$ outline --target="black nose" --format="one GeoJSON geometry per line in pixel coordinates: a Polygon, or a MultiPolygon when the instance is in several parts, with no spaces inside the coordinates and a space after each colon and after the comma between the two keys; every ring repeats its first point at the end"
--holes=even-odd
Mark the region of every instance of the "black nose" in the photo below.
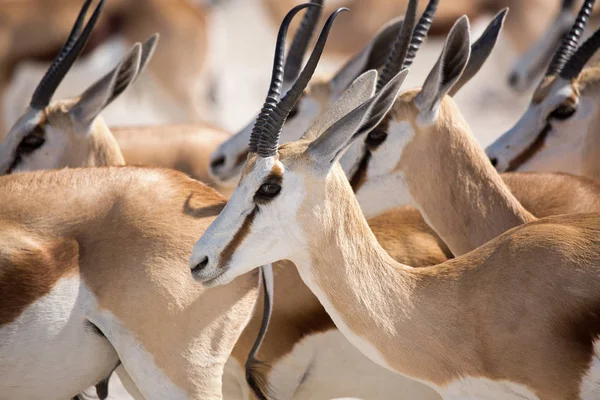
{"type": "Polygon", "coordinates": [[[491,164],[495,167],[497,166],[497,162],[498,162],[497,158],[494,157],[490,158],[490,160],[491,164]]]}
{"type": "Polygon", "coordinates": [[[516,87],[518,83],[518,75],[515,73],[511,73],[508,78],[508,82],[511,87],[516,87]]]}
{"type": "Polygon", "coordinates": [[[206,256],[192,269],[192,273],[196,273],[202,271],[208,264],[209,260],[207,256],[206,256]]]}
{"type": "Polygon", "coordinates": [[[220,156],[212,161],[210,165],[213,170],[222,166],[225,164],[225,158],[224,156],[220,156]]]}

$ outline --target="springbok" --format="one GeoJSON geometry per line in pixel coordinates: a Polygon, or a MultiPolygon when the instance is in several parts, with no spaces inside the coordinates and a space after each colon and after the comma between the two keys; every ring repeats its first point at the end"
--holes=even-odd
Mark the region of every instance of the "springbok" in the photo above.
{"type": "MultiPolygon", "coordinates": [[[[243,278],[231,288],[218,292],[207,291],[187,283],[185,264],[194,238],[186,231],[206,228],[224,202],[224,198],[201,184],[169,170],[111,169],[60,171],[56,173],[21,174],[0,179],[3,190],[1,218],[3,222],[2,275],[0,282],[4,294],[0,322],[0,372],[3,377],[0,392],[11,399],[54,398],[69,398],[92,384],[102,381],[120,362],[125,366],[117,371],[128,390],[138,398],[221,398],[221,379],[226,361],[239,335],[251,316],[257,295],[257,277],[243,278]],[[220,304],[220,308],[207,311],[206,304],[220,304]],[[161,187],[159,198],[149,193],[161,187]],[[167,220],[177,224],[162,229],[167,220]],[[134,206],[137,196],[142,196],[138,207],[134,206]],[[40,274],[38,263],[48,270],[40,274]],[[141,238],[135,232],[145,231],[141,238]]],[[[77,158],[76,154],[61,153],[73,163],[91,165],[123,163],[118,147],[100,124],[92,122],[101,108],[127,87],[150,56],[155,43],[154,37],[142,47],[138,44],[117,68],[95,84],[70,106],[70,114],[81,128],[96,133],[98,146],[72,146],[72,153],[92,153],[90,158],[77,158]]],[[[82,33],[82,26],[90,1],[83,7],[63,50],[34,94],[28,114],[36,115],[39,123],[22,125],[23,136],[15,154],[2,162],[4,171],[13,172],[22,169],[27,151],[52,134],[53,115],[46,107],[56,86],[87,40],[103,6],[100,2],[82,33]]],[[[79,137],[70,135],[68,143],[77,145],[79,137]]]]}
{"type": "MultiPolygon", "coordinates": [[[[417,269],[396,262],[380,247],[365,221],[351,187],[337,161],[348,145],[365,135],[383,119],[395,101],[407,71],[403,71],[366,102],[329,112],[331,118],[313,128],[314,141],[303,140],[278,146],[279,133],[287,115],[307,84],[300,79],[281,100],[277,94],[271,96],[268,110],[258,118],[250,143],[250,152],[239,183],[223,211],[195,244],[190,262],[191,275],[207,287],[217,287],[263,264],[285,259],[292,261],[303,279],[350,342],[372,360],[393,371],[427,383],[447,398],[543,398],[597,398],[600,393],[600,349],[596,339],[600,336],[600,217],[589,214],[548,218],[516,228],[468,254],[436,266],[417,269]]],[[[448,44],[457,44],[468,55],[468,25],[464,19],[450,32],[448,44]]],[[[374,95],[375,79],[363,83],[364,94],[374,95]]],[[[457,66],[439,63],[441,69],[452,71],[457,66]]]]}
{"type": "MultiPolygon", "coordinates": [[[[335,340],[337,346],[328,346],[330,359],[340,355],[357,361],[357,366],[346,366],[344,375],[337,378],[342,384],[336,393],[328,388],[330,394],[339,396],[340,392],[352,395],[363,395],[375,398],[388,398],[392,393],[405,392],[408,399],[412,396],[425,399],[436,399],[435,393],[422,385],[392,376],[366,359],[354,349],[347,346],[345,340],[341,343],[332,330],[333,325],[314,297],[303,284],[300,289],[295,289],[291,301],[277,300],[266,342],[261,348],[260,356],[270,363],[275,363],[269,383],[275,393],[293,393],[297,387],[307,391],[308,398],[323,393],[323,388],[309,389],[301,377],[313,366],[320,366],[322,362],[298,367],[296,352],[291,351],[300,341],[304,350],[314,342],[320,343],[323,330],[327,330],[329,340],[335,340]],[[376,383],[357,385],[362,372],[378,378],[376,383]],[[289,321],[300,315],[306,315],[305,324],[290,325],[289,321]],[[290,360],[295,365],[289,369],[290,360]]],[[[397,257],[421,265],[429,265],[445,260],[450,253],[418,216],[414,210],[401,214],[381,217],[372,221],[374,228],[397,257]],[[391,234],[394,223],[406,225],[401,233],[391,234]]],[[[78,135],[67,135],[65,140],[46,150],[63,154],[69,153],[73,163],[51,164],[55,167],[115,165],[123,164],[118,146],[70,146],[68,142],[75,139],[78,135]],[[57,150],[58,145],[65,147],[57,150]]],[[[249,361],[248,355],[261,321],[260,315],[256,315],[241,337],[233,352],[233,359],[228,363],[223,383],[223,392],[236,397],[246,398],[248,389],[243,387],[243,373],[240,367],[249,361]],[[241,394],[236,391],[236,387],[240,388],[241,394]]],[[[302,282],[292,268],[283,269],[276,264],[277,282],[290,282],[291,286],[276,285],[275,296],[280,296],[281,290],[302,282]]],[[[45,164],[32,160],[46,152],[35,151],[31,153],[7,172],[27,171],[45,164]]],[[[118,75],[116,81],[124,81],[129,75],[126,66],[136,64],[128,59],[136,59],[135,50],[112,74],[118,75]]],[[[64,121],[71,121],[76,125],[80,125],[77,115],[66,112],[64,121]]],[[[92,99],[102,95],[101,85],[95,84],[96,91],[89,92],[92,99]]],[[[110,130],[92,130],[99,137],[110,137],[110,130]]],[[[321,50],[325,42],[321,39],[321,50]]],[[[59,125],[51,129],[59,130],[59,125]]],[[[48,118],[50,122],[58,119],[48,118]]],[[[46,126],[44,131],[52,130],[46,126]]],[[[114,140],[105,139],[113,144],[114,140]]],[[[69,67],[63,66],[65,72],[69,67]]],[[[127,372],[119,371],[121,375],[127,372]]]]}
{"type": "Polygon", "coordinates": [[[586,63],[600,46],[600,30],[596,31],[584,44],[576,48],[593,2],[586,1],[574,25],[555,55],[542,81],[534,94],[530,105],[515,126],[504,134],[485,150],[498,171],[562,171],[592,177],[600,177],[600,165],[597,154],[600,149],[596,133],[597,120],[600,115],[596,99],[600,70],[598,65],[583,69],[586,63]]]}
{"type": "MultiPolygon", "coordinates": [[[[286,141],[296,140],[311,125],[314,120],[338,99],[346,88],[360,75],[367,70],[381,67],[384,63],[390,48],[402,23],[403,19],[395,19],[387,23],[364,49],[356,55],[328,81],[314,81],[291,113],[282,133],[282,137],[286,141]]],[[[218,147],[211,156],[210,169],[211,176],[217,184],[226,187],[234,187],[248,152],[248,142],[253,125],[254,121],[218,147]]],[[[307,45],[319,19],[319,13],[315,10],[312,14],[307,16],[296,33],[285,61],[285,72],[282,79],[283,90],[289,90],[297,76],[307,45]]],[[[439,0],[431,0],[434,10],[439,0]]],[[[322,0],[313,2],[322,4],[322,0]]]]}
{"type": "MultiPolygon", "coordinates": [[[[109,129],[100,115],[101,110],[116,99],[139,75],[155,52],[158,35],[154,34],[141,48],[141,58],[138,66],[136,46],[115,69],[91,86],[79,98],[65,99],[49,103],[54,92],[72,65],[77,55],[82,53],[84,46],[75,49],[68,62],[63,62],[64,54],[60,53],[55,57],[54,64],[48,69],[37,90],[38,94],[44,91],[46,99],[38,105],[31,103],[29,108],[11,129],[0,146],[0,157],[6,162],[10,159],[11,165],[0,168],[0,174],[14,170],[24,171],[53,168],[131,164],[160,166],[179,170],[210,185],[211,179],[208,173],[209,154],[216,146],[229,137],[228,133],[207,124],[176,125],[109,129]],[[50,75],[56,79],[45,90],[41,85],[48,85],[50,75]],[[113,88],[111,79],[115,79],[118,85],[113,88]],[[40,115],[33,110],[44,110],[40,115]],[[199,157],[204,151],[205,157],[199,157]]],[[[226,192],[227,188],[215,187],[226,192]]]]}
{"type": "MultiPolygon", "coordinates": [[[[106,8],[105,17],[99,21],[99,26],[87,50],[92,50],[111,36],[121,36],[131,43],[137,42],[137,38],[150,36],[154,32],[160,32],[163,44],[158,50],[150,69],[151,74],[156,77],[162,88],[185,109],[191,121],[198,121],[200,117],[209,117],[207,97],[209,80],[205,54],[208,48],[207,31],[209,10],[199,5],[194,6],[187,0],[111,0],[106,8]]],[[[50,61],[69,31],[64,27],[64,22],[76,14],[81,5],[81,0],[72,0],[62,1],[59,8],[54,1],[42,0],[4,1],[0,16],[0,92],[4,91],[16,66],[23,60],[37,60],[50,61]]],[[[0,115],[0,138],[5,132],[5,126],[0,115]]]]}
{"type": "Polygon", "coordinates": [[[138,390],[143,399],[221,399],[221,381],[224,367],[233,347],[252,314],[257,296],[258,278],[254,273],[241,278],[230,286],[215,290],[203,289],[188,278],[187,260],[198,231],[205,230],[226,201],[211,189],[175,171],[130,167],[106,168],[68,169],[9,175],[0,178],[1,196],[2,243],[0,261],[2,296],[0,318],[0,390],[2,397],[13,399],[69,398],[102,380],[121,362],[124,368],[116,370],[129,391],[134,395],[138,390]]]}
{"type": "MultiPolygon", "coordinates": [[[[575,5],[575,0],[562,0],[559,11],[539,38],[524,54],[520,56],[510,73],[508,82],[512,88],[518,91],[523,91],[530,88],[542,75],[563,38],[569,31],[573,22],[573,9],[575,5]]],[[[600,14],[597,10],[592,10],[592,26],[598,26],[600,14]]]]}

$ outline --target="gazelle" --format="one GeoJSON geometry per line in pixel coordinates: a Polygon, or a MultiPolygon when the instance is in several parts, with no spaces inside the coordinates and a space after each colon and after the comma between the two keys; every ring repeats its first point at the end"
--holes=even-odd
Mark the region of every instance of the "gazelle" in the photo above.
{"type": "MultiPolygon", "coordinates": [[[[301,94],[306,82],[299,81],[282,99],[273,95],[270,110],[259,117],[250,142],[250,152],[239,184],[221,213],[196,244],[190,262],[192,276],[208,287],[216,287],[263,264],[282,259],[292,260],[304,281],[318,298],[341,331],[363,353],[386,368],[429,384],[447,398],[597,398],[600,379],[600,349],[597,342],[600,331],[600,217],[589,215],[553,217],[516,228],[469,254],[436,266],[417,269],[394,262],[378,244],[365,221],[351,188],[337,161],[347,146],[367,133],[382,120],[395,101],[407,71],[403,71],[366,102],[330,112],[330,119],[314,127],[314,141],[303,140],[278,146],[279,133],[287,115],[301,94]]],[[[468,25],[464,19],[450,33],[448,41],[452,44],[461,43],[460,49],[468,54],[468,25]]],[[[363,82],[364,94],[374,95],[375,79],[363,82]]]]}
{"type": "MultiPolygon", "coordinates": [[[[99,21],[100,25],[90,43],[89,50],[102,43],[110,36],[121,36],[131,43],[136,43],[139,37],[146,37],[155,32],[161,33],[164,46],[160,47],[150,68],[152,74],[169,95],[173,97],[182,108],[186,107],[190,119],[195,121],[201,116],[207,117],[207,102],[202,100],[207,98],[208,83],[206,59],[205,55],[208,47],[207,33],[209,9],[198,5],[194,6],[187,0],[112,0],[107,4],[105,16],[99,21]]],[[[3,22],[0,26],[0,92],[3,92],[17,64],[24,60],[47,60],[49,55],[53,56],[69,32],[64,26],[64,21],[74,16],[81,5],[81,0],[63,0],[58,8],[54,1],[41,0],[4,1],[0,16],[3,22]]],[[[0,138],[5,132],[5,127],[0,116],[0,138]]]]}
{"type": "Polygon", "coordinates": [[[573,27],[554,56],[544,78],[534,93],[530,106],[515,125],[487,148],[486,152],[498,171],[560,171],[593,177],[600,177],[600,166],[597,155],[600,148],[596,133],[597,120],[600,114],[596,100],[600,70],[597,65],[584,69],[586,63],[593,55],[600,45],[600,31],[596,31],[579,49],[576,48],[593,2],[586,1],[573,27]]]}
{"type": "Polygon", "coordinates": [[[54,91],[84,47],[78,47],[66,62],[59,63],[64,54],[60,53],[56,56],[55,64],[49,68],[37,91],[44,92],[45,99],[38,105],[31,105],[9,132],[0,146],[0,160],[11,165],[2,165],[0,173],[52,168],[130,164],[156,165],[180,170],[206,183],[211,181],[208,172],[209,153],[221,142],[229,137],[228,133],[206,124],[182,125],[109,129],[100,115],[101,110],[116,99],[133,82],[146,66],[154,53],[158,36],[154,34],[138,51],[136,46],[114,70],[92,85],[78,98],[60,100],[49,103],[54,91]],[[118,85],[113,88],[111,79],[115,79],[118,85]],[[198,157],[205,151],[205,158],[198,157]]]}
{"type": "MultiPolygon", "coordinates": [[[[559,46],[562,39],[569,31],[573,22],[573,9],[575,5],[575,0],[562,0],[559,11],[539,38],[516,62],[509,76],[509,83],[514,90],[523,91],[531,87],[543,73],[556,50],[559,46]]],[[[598,26],[598,22],[599,13],[592,10],[592,26],[598,26]]]]}
{"type": "Polygon", "coordinates": [[[217,290],[206,290],[189,280],[186,260],[198,230],[204,230],[222,207],[224,199],[211,189],[175,171],[129,167],[69,169],[10,175],[0,178],[2,235],[0,285],[2,292],[0,319],[0,391],[3,397],[13,399],[69,398],[106,377],[121,362],[125,367],[117,370],[126,387],[134,394],[139,390],[144,399],[221,399],[221,378],[224,366],[234,345],[252,313],[257,295],[257,276],[253,274],[243,277],[231,286],[217,290]]]}
{"type": "MultiPolygon", "coordinates": [[[[574,176],[550,174],[523,175],[515,174],[504,176],[504,182],[495,172],[472,135],[460,112],[447,93],[454,93],[473,76],[488,55],[496,36],[483,34],[483,39],[473,45],[473,59],[469,58],[468,42],[449,41],[422,89],[408,91],[401,94],[382,124],[373,129],[364,140],[356,141],[343,157],[341,161],[366,216],[371,217],[398,205],[411,205],[417,207],[455,255],[463,254],[479,246],[511,228],[533,220],[533,215],[540,217],[565,213],[600,212],[600,185],[574,176]],[[443,201],[443,194],[451,194],[450,201],[443,201]]],[[[391,72],[407,66],[401,59],[395,65],[385,64],[391,72]]],[[[497,16],[490,26],[499,30],[504,12],[497,16]]],[[[380,80],[386,82],[385,72],[380,80]]]]}
{"type": "MultiPolygon", "coordinates": [[[[402,24],[402,19],[396,19],[388,22],[362,51],[356,55],[328,81],[313,82],[303,97],[294,108],[284,128],[282,136],[285,141],[296,140],[312,123],[315,119],[337,100],[343,92],[359,75],[368,70],[382,66],[388,54],[388,50],[392,44],[402,24]]],[[[252,122],[232,137],[220,145],[211,155],[210,174],[219,185],[224,186],[234,187],[248,152],[248,141],[253,124],[252,122]]],[[[297,31],[287,56],[285,64],[285,72],[282,83],[284,90],[289,90],[297,76],[307,45],[319,19],[319,15],[316,11],[303,21],[302,25],[297,31]]],[[[438,0],[434,0],[430,3],[437,5],[438,0]]]]}
{"type": "MultiPolygon", "coordinates": [[[[301,378],[311,367],[307,364],[303,369],[287,368],[286,362],[297,355],[290,353],[296,343],[310,335],[317,335],[325,329],[331,331],[333,325],[311,293],[303,286],[299,289],[295,287],[293,301],[277,301],[270,330],[260,355],[269,362],[282,361],[282,366],[275,365],[269,382],[275,393],[281,393],[301,386],[301,378]],[[288,322],[300,315],[308,316],[304,324],[291,326],[288,322]],[[302,303],[298,305],[299,299],[303,299],[302,303]]],[[[446,259],[449,253],[445,247],[431,232],[414,211],[402,215],[384,216],[373,221],[374,227],[380,234],[383,242],[390,244],[390,248],[400,259],[412,261],[419,265],[429,265],[446,259]],[[397,234],[391,235],[390,223],[405,223],[407,228],[397,234]],[[406,249],[411,249],[411,254],[407,255],[406,249]]],[[[341,355],[362,361],[358,367],[348,366],[343,370],[349,374],[341,378],[348,382],[356,382],[358,376],[354,375],[365,371],[378,377],[378,381],[369,386],[363,384],[356,388],[346,385],[340,387],[343,393],[352,395],[361,394],[386,398],[392,393],[403,392],[408,397],[415,396],[419,398],[436,398],[435,393],[420,384],[384,375],[386,381],[382,381],[382,371],[354,350],[343,344],[341,355]]],[[[62,154],[70,154],[74,163],[64,164],[52,164],[53,167],[76,166],[96,166],[113,163],[122,164],[122,158],[117,145],[98,147],[98,153],[93,152],[95,146],[68,146],[68,142],[79,135],[67,135],[68,140],[58,142],[50,150],[62,154]],[[64,145],[64,149],[54,148],[64,145]]],[[[260,315],[256,315],[236,346],[225,377],[224,390],[228,394],[235,390],[235,386],[243,385],[243,374],[240,367],[247,361],[250,348],[256,336],[255,327],[260,324],[260,315]]],[[[12,168],[8,172],[31,170],[44,164],[32,161],[45,152],[36,151],[21,160],[16,168],[12,168]]],[[[294,271],[275,265],[279,282],[289,282],[292,288],[301,281],[294,271]]],[[[135,51],[132,51],[132,55],[113,71],[117,81],[124,81],[130,74],[125,66],[134,65],[135,51]]],[[[81,125],[75,115],[65,111],[63,121],[74,121],[76,126],[81,125]]],[[[97,136],[111,138],[109,130],[91,130],[97,136]]],[[[102,97],[101,85],[95,84],[95,89],[91,94],[102,97]]],[[[280,284],[275,286],[275,297],[286,287],[280,284]]],[[[310,397],[321,392],[312,390],[306,395],[310,397]]],[[[329,349],[335,355],[340,354],[337,347],[329,349]]],[[[248,392],[247,388],[240,387],[241,393],[248,392]]],[[[306,350],[307,340],[303,340],[303,345],[306,350]]],[[[126,373],[121,369],[120,375],[126,373]]],[[[321,51],[324,44],[322,38],[321,51]]]]}

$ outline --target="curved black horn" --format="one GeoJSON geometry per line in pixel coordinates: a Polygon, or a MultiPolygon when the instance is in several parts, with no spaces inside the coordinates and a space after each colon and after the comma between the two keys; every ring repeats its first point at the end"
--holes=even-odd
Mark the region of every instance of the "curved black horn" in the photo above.
{"type": "Polygon", "coordinates": [[[288,12],[281,23],[277,38],[271,80],[268,94],[262,109],[257,118],[250,136],[249,148],[249,152],[257,152],[258,139],[266,125],[270,124],[271,116],[280,99],[283,80],[283,70],[285,47],[285,40],[288,28],[294,16],[300,11],[305,8],[312,7],[322,7],[313,3],[307,3],[296,6],[288,12]]]}
{"type": "Polygon", "coordinates": [[[306,64],[299,77],[294,84],[277,105],[271,117],[270,123],[262,132],[259,138],[258,145],[257,154],[262,157],[268,157],[276,155],[279,138],[283,125],[293,107],[300,97],[310,81],[322,54],[330,31],[337,16],[343,11],[349,10],[342,7],[333,12],[327,20],[321,32],[313,50],[306,64]]]}
{"type": "Polygon", "coordinates": [[[422,42],[427,35],[433,21],[434,16],[438,6],[439,0],[430,0],[418,23],[413,32],[409,49],[402,66],[400,70],[410,67],[422,42]]]}
{"type": "Polygon", "coordinates": [[[406,58],[416,20],[416,15],[418,0],[409,0],[403,24],[398,36],[392,46],[377,83],[377,91],[384,87],[400,70],[406,58]]]}
{"type": "Polygon", "coordinates": [[[72,30],[65,44],[57,56],[40,82],[33,95],[30,104],[31,108],[42,109],[48,105],[55,91],[83,49],[98,19],[105,0],[101,0],[81,34],[79,35],[84,19],[92,0],[87,0],[83,6],[72,30]]]}
{"type": "Polygon", "coordinates": [[[577,77],[585,65],[598,49],[600,46],[600,28],[590,37],[583,44],[568,61],[560,72],[559,76],[565,80],[569,80],[577,77]]]}
{"type": "Polygon", "coordinates": [[[571,29],[563,39],[560,46],[553,57],[546,72],[546,76],[556,75],[561,71],[565,64],[573,54],[577,48],[578,44],[588,22],[595,0],[585,0],[571,29]]]}
{"type": "Polygon", "coordinates": [[[301,23],[296,31],[287,55],[285,62],[283,78],[284,82],[294,82],[299,75],[304,55],[307,49],[321,15],[322,11],[323,0],[312,0],[311,3],[319,5],[321,7],[315,7],[307,10],[301,23]]]}

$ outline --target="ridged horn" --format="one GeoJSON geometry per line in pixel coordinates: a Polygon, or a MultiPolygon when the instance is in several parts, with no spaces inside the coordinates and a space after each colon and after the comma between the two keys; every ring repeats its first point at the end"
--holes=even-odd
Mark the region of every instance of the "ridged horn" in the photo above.
{"type": "Polygon", "coordinates": [[[285,48],[285,38],[290,24],[294,16],[303,9],[310,7],[320,7],[319,5],[311,3],[305,3],[297,6],[288,12],[281,24],[278,32],[271,79],[269,90],[264,104],[252,130],[249,143],[249,152],[253,153],[257,152],[259,136],[264,128],[270,124],[271,116],[280,99],[283,80],[283,71],[285,48]]]}
{"type": "Polygon", "coordinates": [[[546,76],[550,76],[558,74],[572,55],[574,54],[589,19],[595,0],[585,0],[571,29],[563,39],[558,49],[554,55],[550,63],[546,72],[546,76]]]}
{"type": "Polygon", "coordinates": [[[290,89],[277,105],[272,114],[268,125],[264,127],[258,141],[258,145],[257,154],[264,158],[276,155],[280,134],[287,117],[295,104],[301,96],[313,75],[324,49],[330,31],[337,16],[343,11],[347,11],[347,8],[339,8],[330,15],[325,24],[321,32],[313,50],[306,64],[299,77],[290,89]]]}
{"type": "Polygon", "coordinates": [[[402,27],[397,38],[392,46],[377,83],[377,91],[384,87],[400,70],[407,55],[416,21],[416,15],[418,0],[409,0],[402,27]]]}
{"type": "Polygon", "coordinates": [[[439,0],[430,0],[427,6],[413,32],[408,52],[401,68],[402,69],[407,68],[411,66],[418,50],[423,41],[427,35],[438,7],[439,0]]]}
{"type": "Polygon", "coordinates": [[[33,95],[30,103],[30,107],[40,110],[48,105],[57,88],[64,78],[85,46],[98,19],[105,0],[101,0],[95,10],[82,33],[81,28],[91,2],[91,0],[86,0],[80,12],[68,38],[58,55],[56,56],[51,65],[37,87],[33,95]]]}
{"type": "Polygon", "coordinates": [[[321,6],[307,10],[302,21],[295,34],[288,52],[285,62],[283,78],[284,82],[294,82],[298,77],[304,56],[314,33],[322,12],[323,0],[312,0],[311,3],[321,6]]]}
{"type": "Polygon", "coordinates": [[[595,53],[600,46],[600,28],[590,37],[586,40],[564,66],[559,75],[562,79],[569,80],[575,78],[578,76],[586,64],[595,53]]]}

